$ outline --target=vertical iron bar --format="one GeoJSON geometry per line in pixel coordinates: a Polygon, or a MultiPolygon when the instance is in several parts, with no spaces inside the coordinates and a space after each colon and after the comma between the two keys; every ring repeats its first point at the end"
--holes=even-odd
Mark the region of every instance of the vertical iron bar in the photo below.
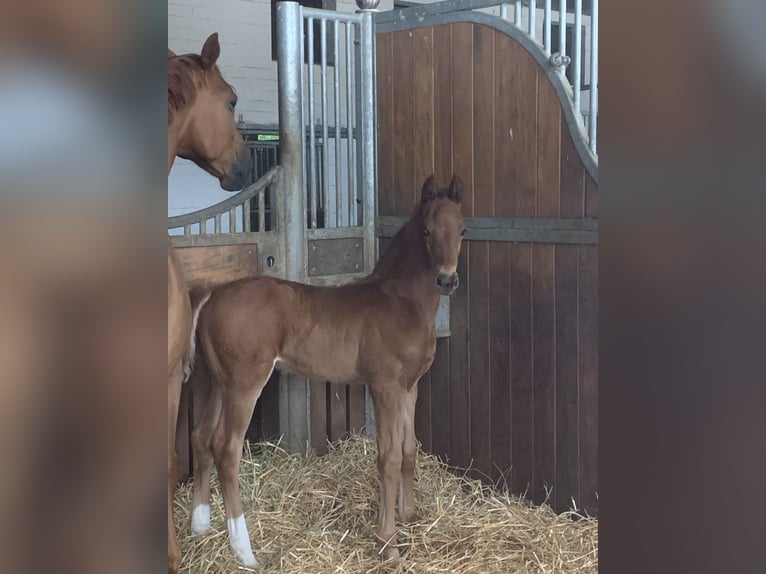
{"type": "Polygon", "coordinates": [[[536,22],[536,0],[530,0],[529,11],[529,34],[533,39],[537,39],[536,22]]]}
{"type": "Polygon", "coordinates": [[[551,56],[551,21],[552,17],[551,0],[545,0],[544,13],[544,48],[546,55],[551,56]]]}
{"type": "Polygon", "coordinates": [[[351,65],[352,51],[351,35],[353,30],[353,24],[347,21],[345,25],[346,39],[346,100],[347,130],[346,134],[347,156],[347,163],[348,186],[347,190],[348,210],[348,226],[353,225],[354,186],[353,143],[353,129],[352,118],[353,112],[351,87],[352,85],[352,69],[351,65]]]}
{"type": "Polygon", "coordinates": [[[333,96],[334,104],[334,122],[335,132],[334,136],[335,152],[335,171],[334,175],[335,183],[335,197],[336,201],[334,206],[336,222],[338,227],[343,226],[342,217],[341,168],[341,161],[340,134],[341,130],[340,117],[340,94],[339,71],[340,60],[339,53],[339,41],[338,37],[339,29],[338,20],[333,20],[333,56],[334,90],[333,96]]]}
{"type": "Polygon", "coordinates": [[[310,156],[309,163],[309,189],[311,218],[310,223],[311,228],[317,228],[317,168],[315,122],[314,67],[314,37],[313,33],[314,23],[313,17],[306,20],[307,32],[308,54],[308,95],[309,117],[309,136],[310,156]]]}
{"type": "Polygon", "coordinates": [[[571,65],[573,66],[573,101],[577,119],[582,126],[581,103],[581,68],[582,54],[581,45],[582,39],[581,35],[582,15],[582,0],[575,0],[575,5],[573,43],[573,56],[571,65]]]}
{"type": "Polygon", "coordinates": [[[251,203],[251,199],[246,199],[243,205],[243,232],[247,233],[251,231],[251,221],[250,217],[251,203]]]}
{"type": "Polygon", "coordinates": [[[590,57],[591,63],[589,121],[589,139],[591,151],[595,154],[597,149],[597,126],[598,104],[598,0],[593,0],[592,5],[591,28],[591,53],[590,57]]]}
{"type": "Polygon", "coordinates": [[[507,5],[503,2],[500,6],[500,18],[504,20],[508,20],[507,9],[507,5]]]}
{"type": "Polygon", "coordinates": [[[514,11],[514,23],[517,27],[521,28],[522,22],[522,7],[521,0],[515,0],[514,11]]]}
{"type": "MultiPolygon", "coordinates": [[[[559,0],[559,49],[558,51],[562,58],[566,55],[566,29],[567,19],[566,14],[567,4],[566,0],[559,0]]],[[[566,67],[561,65],[558,70],[562,77],[565,77],[566,67]]]]}
{"type": "Polygon", "coordinates": [[[329,149],[327,133],[328,123],[327,68],[327,19],[320,19],[321,27],[321,94],[322,116],[322,182],[321,205],[324,216],[324,227],[333,227],[329,215],[328,205],[330,205],[329,196],[329,159],[328,155],[329,149]]]}
{"type": "Polygon", "coordinates": [[[236,207],[230,210],[229,211],[229,233],[235,233],[236,231],[236,207]]]}

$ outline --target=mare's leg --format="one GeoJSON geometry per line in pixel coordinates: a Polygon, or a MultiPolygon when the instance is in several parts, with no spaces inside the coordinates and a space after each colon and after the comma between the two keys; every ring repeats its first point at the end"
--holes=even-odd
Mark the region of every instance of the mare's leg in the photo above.
{"type": "Polygon", "coordinates": [[[256,403],[274,368],[274,361],[255,363],[243,363],[235,367],[233,375],[226,383],[223,393],[223,401],[222,410],[213,440],[213,452],[221,483],[231,548],[242,564],[251,567],[257,567],[258,564],[253,554],[242,506],[239,485],[239,466],[241,458],[244,438],[256,403]]]}
{"type": "Polygon", "coordinates": [[[417,398],[417,381],[405,397],[404,402],[402,426],[403,426],[402,455],[401,481],[399,491],[398,508],[400,520],[404,523],[414,522],[418,519],[415,509],[414,490],[414,472],[416,463],[417,445],[415,430],[415,410],[417,398]]]}
{"type": "Polygon", "coordinates": [[[180,364],[170,372],[168,380],[168,488],[168,574],[176,574],[180,565],[181,553],[179,541],[176,535],[174,519],[174,499],[177,476],[175,445],[176,428],[183,377],[183,370],[180,364]]]}
{"type": "Polygon", "coordinates": [[[213,462],[212,441],[220,416],[222,405],[222,394],[220,384],[212,379],[212,375],[206,368],[202,368],[205,361],[199,361],[189,382],[192,386],[193,404],[195,411],[195,423],[191,436],[194,458],[194,492],[192,508],[191,530],[194,535],[203,534],[210,530],[210,478],[213,462]]]}
{"type": "Polygon", "coordinates": [[[399,485],[402,462],[402,430],[403,402],[406,391],[395,382],[387,384],[369,385],[373,398],[377,429],[378,455],[378,465],[381,487],[381,493],[377,535],[383,547],[381,554],[384,559],[398,560],[399,552],[396,546],[397,542],[395,526],[395,500],[399,485]]]}

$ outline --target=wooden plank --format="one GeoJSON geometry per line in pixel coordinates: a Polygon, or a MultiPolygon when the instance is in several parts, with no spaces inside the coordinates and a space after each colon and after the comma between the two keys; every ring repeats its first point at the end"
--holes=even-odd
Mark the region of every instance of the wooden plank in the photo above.
{"type": "Polygon", "coordinates": [[[411,31],[393,33],[393,116],[394,128],[392,141],[393,149],[393,207],[395,214],[408,215],[413,207],[414,156],[412,143],[414,139],[414,93],[413,70],[413,40],[411,31]]]}
{"type": "Polygon", "coordinates": [[[532,247],[528,245],[510,244],[511,319],[510,328],[510,357],[511,379],[512,461],[513,469],[510,486],[514,493],[522,493],[527,491],[533,479],[532,471],[533,451],[533,393],[531,288],[532,276],[532,247]]]}
{"type": "Polygon", "coordinates": [[[537,83],[536,79],[538,66],[526,50],[510,37],[500,34],[497,40],[497,53],[508,60],[507,69],[503,67],[502,72],[508,75],[508,80],[504,75],[503,82],[509,84],[508,92],[504,96],[509,106],[507,124],[497,127],[503,130],[511,141],[508,155],[502,159],[510,164],[509,174],[511,178],[507,181],[505,190],[498,190],[497,193],[511,193],[516,206],[515,215],[521,217],[535,217],[535,196],[537,184],[537,122],[530,119],[537,117],[537,83]]]}
{"type": "Polygon", "coordinates": [[[348,385],[347,391],[348,411],[348,428],[351,433],[361,433],[365,423],[365,386],[361,384],[348,385]]]}
{"type": "Polygon", "coordinates": [[[440,25],[434,27],[433,37],[434,93],[439,96],[434,98],[434,110],[433,114],[434,126],[433,135],[434,173],[437,181],[442,182],[450,181],[453,173],[452,162],[452,66],[451,58],[452,36],[452,25],[440,25]]]}
{"type": "Polygon", "coordinates": [[[414,133],[413,146],[414,178],[410,185],[412,196],[412,200],[409,209],[419,201],[423,182],[434,173],[434,127],[433,123],[434,107],[434,96],[433,27],[413,29],[412,34],[414,93],[414,133]]]}
{"type": "Polygon", "coordinates": [[[495,217],[512,217],[516,216],[513,190],[515,177],[515,166],[513,162],[508,160],[514,155],[514,143],[510,134],[514,124],[514,113],[509,95],[515,81],[512,66],[513,45],[502,35],[496,39],[495,49],[494,122],[493,131],[495,162],[494,207],[495,217]]]}
{"type": "Polygon", "coordinates": [[[511,291],[510,260],[510,244],[502,244],[492,243],[489,248],[489,265],[490,269],[488,302],[489,306],[490,340],[489,375],[491,403],[490,423],[491,431],[492,480],[496,481],[501,479],[510,486],[510,474],[512,459],[512,445],[510,338],[511,291]]]}
{"type": "Polygon", "coordinates": [[[241,245],[234,245],[176,248],[176,254],[180,262],[188,284],[221,284],[245,277],[253,276],[258,274],[258,246],[254,244],[245,244],[241,245]]]}
{"type": "Polygon", "coordinates": [[[490,477],[492,473],[491,432],[491,395],[489,339],[489,244],[485,242],[472,242],[469,266],[470,287],[468,295],[469,315],[470,393],[470,439],[473,468],[482,474],[475,473],[475,477],[490,477]]]}
{"type": "Polygon", "coordinates": [[[571,507],[571,499],[577,497],[579,492],[578,459],[578,372],[578,246],[555,246],[556,255],[555,284],[555,300],[556,328],[555,332],[556,350],[556,480],[553,508],[558,511],[563,511],[571,507]]]}
{"type": "Polygon", "coordinates": [[[471,88],[473,84],[473,24],[458,23],[452,25],[452,95],[453,103],[452,116],[453,138],[453,156],[452,163],[454,172],[462,178],[466,187],[466,193],[463,199],[463,216],[472,216],[474,212],[474,200],[473,191],[474,187],[473,138],[473,102],[474,92],[471,88]]]}
{"type": "Polygon", "coordinates": [[[348,429],[347,424],[347,404],[346,389],[347,385],[332,383],[328,383],[327,388],[327,398],[328,404],[327,408],[328,418],[328,432],[330,441],[337,441],[345,437],[348,429]]]}
{"type": "Polygon", "coordinates": [[[596,515],[598,510],[598,330],[598,292],[597,247],[581,246],[579,250],[579,290],[578,297],[579,319],[578,323],[579,357],[579,468],[580,486],[578,504],[592,515],[596,515]]]}
{"type": "Polygon", "coordinates": [[[450,346],[448,338],[437,339],[437,347],[434,362],[430,370],[431,380],[431,410],[432,414],[431,421],[431,452],[446,461],[450,460],[451,455],[450,442],[450,425],[451,421],[450,402],[450,346]]]}
{"type": "Polygon", "coordinates": [[[538,70],[537,76],[538,86],[538,109],[537,122],[538,126],[537,143],[537,180],[536,215],[541,218],[557,218],[560,214],[560,177],[561,131],[561,104],[551,82],[542,70],[538,70]]]}
{"type": "Polygon", "coordinates": [[[590,176],[586,175],[585,209],[585,217],[594,219],[598,217],[598,186],[590,176]]]}
{"type": "Polygon", "coordinates": [[[376,35],[377,79],[377,125],[378,129],[377,140],[378,166],[378,209],[380,215],[394,215],[393,151],[394,147],[393,78],[393,33],[385,33],[376,35]]]}
{"type": "Polygon", "coordinates": [[[583,217],[585,206],[585,170],[579,155],[576,150],[566,122],[561,123],[560,196],[561,205],[560,209],[561,217],[583,217]]]}
{"type": "Polygon", "coordinates": [[[432,421],[431,404],[431,376],[429,371],[420,380],[418,384],[418,397],[416,405],[415,422],[415,430],[416,436],[421,443],[424,450],[430,453],[432,445],[432,438],[431,425],[432,421]]]}
{"type": "Polygon", "coordinates": [[[327,424],[328,411],[327,410],[327,384],[323,382],[310,381],[310,392],[309,404],[310,414],[310,432],[311,436],[310,441],[311,447],[315,450],[317,454],[325,454],[327,450],[328,431],[327,424]]]}
{"type": "Polygon", "coordinates": [[[451,464],[466,469],[471,461],[470,451],[469,418],[470,414],[468,336],[468,293],[470,289],[470,278],[468,272],[468,263],[470,259],[471,242],[464,242],[458,265],[458,272],[461,279],[461,285],[451,297],[450,305],[452,334],[449,340],[450,398],[450,434],[451,464]]]}
{"type": "Polygon", "coordinates": [[[494,147],[494,64],[496,31],[484,26],[474,26],[473,31],[474,36],[473,87],[474,92],[473,111],[473,136],[474,177],[473,184],[474,206],[473,215],[477,217],[494,215],[494,168],[495,164],[494,147]]]}
{"type": "Polygon", "coordinates": [[[533,319],[532,334],[532,368],[534,373],[533,398],[533,440],[534,444],[533,471],[533,484],[530,494],[535,503],[542,503],[546,497],[546,489],[554,489],[556,482],[556,430],[555,325],[554,289],[555,273],[555,247],[551,245],[534,245],[532,249],[532,315],[533,319]]]}
{"type": "MultiPolygon", "coordinates": [[[[470,378],[469,339],[469,312],[468,299],[471,286],[469,267],[472,246],[471,242],[464,242],[458,266],[458,272],[463,283],[451,298],[450,377],[450,404],[451,422],[450,429],[451,463],[464,469],[471,464],[470,419],[470,401],[469,382],[470,378]]],[[[452,164],[454,172],[462,178],[466,186],[466,192],[463,201],[463,215],[473,216],[473,92],[471,88],[473,79],[473,32],[471,24],[452,24],[452,44],[450,52],[441,53],[440,57],[450,59],[452,74],[452,164]]]]}

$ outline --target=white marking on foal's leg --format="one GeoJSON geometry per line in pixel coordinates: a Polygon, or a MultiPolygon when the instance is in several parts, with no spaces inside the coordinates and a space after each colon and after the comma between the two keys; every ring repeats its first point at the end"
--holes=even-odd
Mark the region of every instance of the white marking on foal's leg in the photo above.
{"type": "Polygon", "coordinates": [[[194,508],[191,521],[191,530],[193,535],[203,535],[211,529],[210,516],[210,508],[209,504],[200,504],[194,508]]]}
{"type": "Polygon", "coordinates": [[[227,519],[227,523],[231,547],[233,551],[242,564],[249,567],[254,568],[259,566],[253,554],[245,520],[243,515],[238,516],[240,517],[227,519]]]}

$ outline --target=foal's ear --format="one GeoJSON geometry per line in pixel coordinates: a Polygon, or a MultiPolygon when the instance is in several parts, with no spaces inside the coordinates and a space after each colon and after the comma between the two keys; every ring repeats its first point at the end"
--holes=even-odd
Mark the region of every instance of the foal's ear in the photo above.
{"type": "Polygon", "coordinates": [[[201,56],[202,64],[204,69],[211,69],[215,64],[220,54],[220,47],[218,38],[218,34],[217,32],[210,35],[206,41],[202,49],[201,56]]]}
{"type": "Polygon", "coordinates": [[[434,183],[434,175],[430,175],[424,182],[421,194],[421,203],[425,203],[432,200],[436,197],[437,193],[436,187],[434,183]]]}
{"type": "Polygon", "coordinates": [[[448,198],[454,202],[459,203],[462,201],[464,186],[462,179],[458,176],[453,176],[449,189],[448,194],[448,198]]]}
{"type": "Polygon", "coordinates": [[[168,48],[168,59],[175,57],[176,57],[176,53],[172,51],[172,50],[168,48]]]}

